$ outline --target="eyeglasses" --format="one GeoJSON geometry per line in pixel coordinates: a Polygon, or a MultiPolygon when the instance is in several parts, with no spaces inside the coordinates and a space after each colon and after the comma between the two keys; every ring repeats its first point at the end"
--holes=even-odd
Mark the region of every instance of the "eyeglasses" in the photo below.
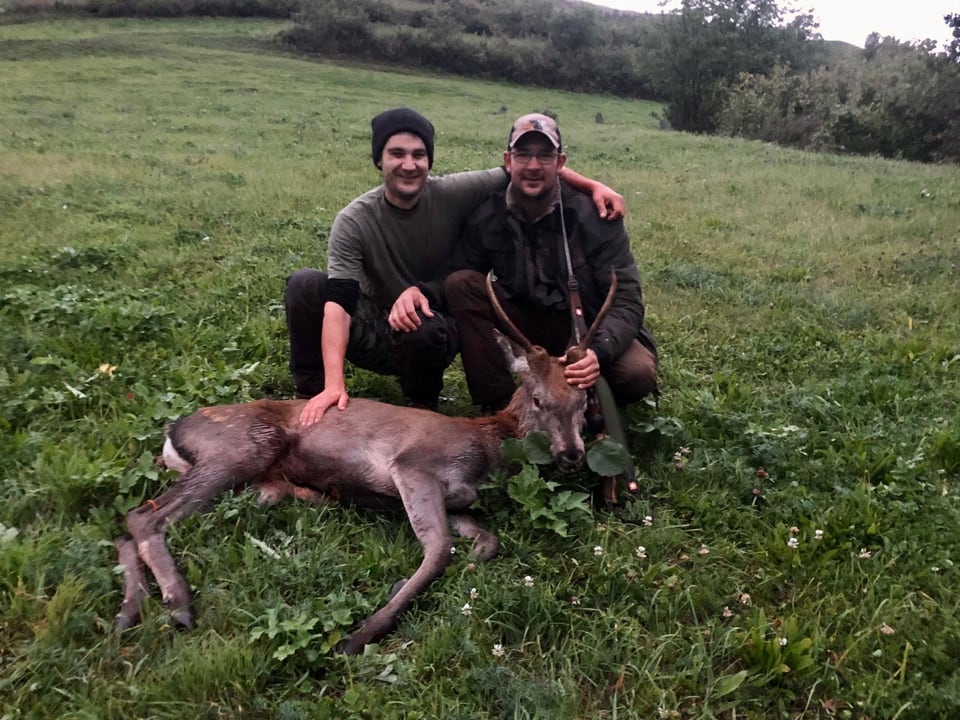
{"type": "Polygon", "coordinates": [[[543,151],[535,153],[523,150],[515,150],[510,152],[513,161],[521,165],[527,165],[535,158],[542,166],[551,165],[557,162],[559,154],[551,151],[543,151]]]}

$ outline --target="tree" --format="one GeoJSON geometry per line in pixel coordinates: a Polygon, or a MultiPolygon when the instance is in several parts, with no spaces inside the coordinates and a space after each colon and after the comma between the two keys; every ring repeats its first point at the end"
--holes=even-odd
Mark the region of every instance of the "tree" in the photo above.
{"type": "Polygon", "coordinates": [[[944,20],[947,25],[951,29],[953,38],[951,42],[945,45],[946,52],[949,58],[954,61],[960,61],[960,13],[952,13],[944,16],[944,20]]]}
{"type": "Polygon", "coordinates": [[[658,45],[655,75],[660,94],[667,99],[666,116],[675,128],[707,133],[715,129],[717,116],[726,87],[742,73],[766,75],[779,63],[803,70],[810,64],[817,26],[809,12],[789,17],[776,0],[683,0],[681,10],[667,16],[656,34],[649,39],[658,45]]]}

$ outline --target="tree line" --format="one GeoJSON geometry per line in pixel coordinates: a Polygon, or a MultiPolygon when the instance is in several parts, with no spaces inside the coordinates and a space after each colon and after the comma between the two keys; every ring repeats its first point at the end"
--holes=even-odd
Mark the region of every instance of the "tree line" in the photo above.
{"type": "Polygon", "coordinates": [[[281,40],[301,52],[444,71],[468,76],[584,92],[598,92],[661,101],[664,105],[661,124],[680,130],[738,136],[808,149],[867,154],[921,161],[960,161],[960,13],[944,16],[945,33],[953,36],[940,50],[934,40],[912,43],[872,33],[862,49],[822,40],[810,12],[791,12],[776,0],[683,0],[678,11],[653,15],[612,11],[577,2],[556,3],[545,0],[84,0],[87,11],[102,15],[224,15],[290,17],[293,23],[281,40]]]}

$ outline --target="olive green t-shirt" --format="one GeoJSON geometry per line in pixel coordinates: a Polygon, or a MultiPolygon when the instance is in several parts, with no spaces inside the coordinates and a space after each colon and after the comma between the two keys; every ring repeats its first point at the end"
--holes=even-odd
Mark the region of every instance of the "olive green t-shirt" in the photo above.
{"type": "Polygon", "coordinates": [[[410,210],[399,209],[387,202],[382,185],[361,195],[339,212],[334,221],[328,243],[328,276],[332,279],[356,280],[359,284],[360,294],[382,309],[390,309],[401,292],[414,285],[420,286],[434,303],[443,304],[442,282],[446,273],[452,270],[459,237],[465,222],[475,208],[493,192],[505,189],[509,178],[501,167],[488,170],[467,172],[428,178],[418,204],[410,210]]]}

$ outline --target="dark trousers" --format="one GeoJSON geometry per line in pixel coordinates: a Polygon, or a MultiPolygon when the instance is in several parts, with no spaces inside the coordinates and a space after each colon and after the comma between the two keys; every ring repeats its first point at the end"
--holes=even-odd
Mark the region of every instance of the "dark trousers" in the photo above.
{"type": "MultiPolygon", "coordinates": [[[[515,386],[508,362],[496,342],[493,328],[502,329],[488,298],[484,274],[470,270],[461,270],[450,275],[446,281],[445,292],[449,309],[458,326],[461,356],[470,393],[475,403],[495,407],[511,396],[515,386]]],[[[657,391],[657,356],[637,339],[603,372],[619,405],[629,404],[657,391]]],[[[530,342],[542,346],[552,355],[559,356],[565,353],[571,342],[571,319],[568,311],[551,311],[526,303],[508,300],[497,294],[507,315],[530,342]]]]}
{"type": "MultiPolygon", "coordinates": [[[[433,319],[421,315],[422,325],[414,332],[402,332],[391,329],[387,320],[389,312],[381,309],[361,297],[351,317],[350,332],[346,358],[356,366],[382,374],[397,376],[404,396],[414,404],[436,406],[443,384],[443,372],[457,354],[457,335],[455,322],[435,311],[433,319]]],[[[286,279],[285,306],[290,343],[290,368],[298,397],[311,397],[321,392],[325,386],[321,347],[324,306],[327,300],[327,273],[313,269],[300,269],[286,279]]]]}

